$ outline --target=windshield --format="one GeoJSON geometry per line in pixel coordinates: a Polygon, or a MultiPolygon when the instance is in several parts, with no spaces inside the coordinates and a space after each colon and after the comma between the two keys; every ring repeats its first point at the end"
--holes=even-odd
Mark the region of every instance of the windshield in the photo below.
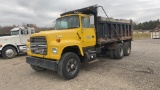
{"type": "Polygon", "coordinates": [[[77,28],[80,26],[79,23],[79,19],[78,15],[73,15],[75,16],[70,16],[59,18],[56,20],[55,29],[57,30],[64,29],[77,28]]]}
{"type": "Polygon", "coordinates": [[[15,31],[11,31],[11,35],[19,35],[19,30],[15,31]]]}

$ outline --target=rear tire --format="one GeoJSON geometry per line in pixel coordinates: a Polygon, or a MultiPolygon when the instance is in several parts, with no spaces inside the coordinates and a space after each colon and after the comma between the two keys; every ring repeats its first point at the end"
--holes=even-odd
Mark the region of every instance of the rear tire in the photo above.
{"type": "Polygon", "coordinates": [[[2,57],[6,59],[10,59],[16,56],[17,53],[15,48],[10,46],[6,46],[8,47],[4,47],[4,49],[2,51],[2,57]]]}
{"type": "Polygon", "coordinates": [[[131,46],[129,42],[125,42],[124,45],[123,49],[124,51],[124,56],[129,56],[131,52],[131,46]]]}
{"type": "Polygon", "coordinates": [[[31,68],[36,71],[43,71],[47,69],[37,66],[33,65],[32,66],[31,64],[31,68]]]}
{"type": "Polygon", "coordinates": [[[117,48],[116,48],[114,53],[116,53],[114,55],[116,59],[122,59],[124,55],[123,46],[120,42],[117,46],[117,48]]]}
{"type": "Polygon", "coordinates": [[[58,64],[58,74],[62,77],[66,79],[72,79],[76,77],[78,75],[80,67],[80,60],[77,54],[76,54],[72,52],[66,52],[68,53],[63,54],[58,64]]]}

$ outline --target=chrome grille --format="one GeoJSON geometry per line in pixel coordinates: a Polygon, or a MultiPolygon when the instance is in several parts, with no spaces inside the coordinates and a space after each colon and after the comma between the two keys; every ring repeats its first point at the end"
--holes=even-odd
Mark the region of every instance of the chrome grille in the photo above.
{"type": "Polygon", "coordinates": [[[43,36],[39,36],[35,37],[32,37],[30,38],[30,42],[31,46],[30,44],[31,48],[31,52],[34,54],[48,55],[47,54],[47,42],[45,37],[43,36]]]}

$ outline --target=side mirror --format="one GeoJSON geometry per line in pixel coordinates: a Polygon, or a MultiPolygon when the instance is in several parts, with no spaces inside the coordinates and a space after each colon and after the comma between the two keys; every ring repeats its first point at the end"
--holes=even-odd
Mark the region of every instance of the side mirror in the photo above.
{"type": "Polygon", "coordinates": [[[53,26],[53,30],[55,30],[55,26],[56,22],[55,20],[53,23],[52,21],[53,26]]]}
{"type": "Polygon", "coordinates": [[[92,14],[90,17],[90,25],[94,26],[94,16],[92,14]]]}

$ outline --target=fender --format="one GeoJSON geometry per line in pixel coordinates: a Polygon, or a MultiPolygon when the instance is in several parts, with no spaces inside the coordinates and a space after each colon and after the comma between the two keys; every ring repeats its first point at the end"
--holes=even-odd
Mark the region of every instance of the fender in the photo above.
{"type": "Polygon", "coordinates": [[[19,51],[19,50],[16,44],[5,44],[0,48],[1,52],[4,48],[4,47],[11,46],[15,48],[18,53],[19,51]]]}
{"type": "MultiPolygon", "coordinates": [[[[79,42],[81,41],[73,40],[64,40],[64,41],[59,43],[55,42],[53,42],[51,43],[51,47],[55,47],[58,48],[59,56],[60,59],[62,53],[64,49],[64,48],[72,46],[77,46],[79,49],[82,56],[84,56],[84,55],[81,43],[79,42]]],[[[49,49],[51,49],[50,47],[49,49]]]]}

